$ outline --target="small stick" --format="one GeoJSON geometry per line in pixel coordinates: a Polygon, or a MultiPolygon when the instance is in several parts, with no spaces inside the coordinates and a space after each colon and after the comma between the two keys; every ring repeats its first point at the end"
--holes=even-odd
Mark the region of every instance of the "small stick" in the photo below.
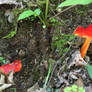
{"type": "Polygon", "coordinates": [[[56,17],[62,13],[76,6],[77,5],[72,5],[74,6],[71,6],[58,13],[54,16],[53,16],[48,20],[50,20],[55,17],[56,17]]]}

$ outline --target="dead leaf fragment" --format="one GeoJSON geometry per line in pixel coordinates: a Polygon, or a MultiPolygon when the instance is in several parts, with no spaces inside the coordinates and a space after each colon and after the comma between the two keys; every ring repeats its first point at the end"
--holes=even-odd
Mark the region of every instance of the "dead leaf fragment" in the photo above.
{"type": "Polygon", "coordinates": [[[71,66],[74,66],[72,65],[81,66],[85,66],[87,64],[81,56],[80,51],[76,50],[78,51],[76,51],[72,54],[72,58],[70,59],[70,63],[68,67],[70,70],[71,66]]]}
{"type": "Polygon", "coordinates": [[[13,72],[10,72],[8,76],[5,75],[1,73],[0,84],[0,91],[4,90],[9,87],[13,85],[14,84],[13,79],[13,72]],[[7,78],[8,81],[6,81],[7,78]]]}
{"type": "Polygon", "coordinates": [[[37,82],[36,84],[32,86],[32,87],[27,90],[27,92],[47,92],[46,89],[43,88],[39,88],[39,86],[37,82]]]}

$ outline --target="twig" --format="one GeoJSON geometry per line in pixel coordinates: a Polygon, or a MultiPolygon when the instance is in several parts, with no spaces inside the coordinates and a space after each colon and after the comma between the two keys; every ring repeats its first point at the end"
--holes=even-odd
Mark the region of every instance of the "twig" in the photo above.
{"type": "Polygon", "coordinates": [[[72,5],[74,6],[71,6],[58,13],[54,16],[53,16],[48,20],[50,20],[55,17],[56,17],[62,13],[76,6],[77,5],[72,5]]]}

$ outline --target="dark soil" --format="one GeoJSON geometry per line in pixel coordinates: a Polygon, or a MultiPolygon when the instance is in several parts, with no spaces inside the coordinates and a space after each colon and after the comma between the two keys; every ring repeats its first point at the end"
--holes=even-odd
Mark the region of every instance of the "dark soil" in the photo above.
{"type": "Polygon", "coordinates": [[[16,59],[20,59],[22,62],[22,66],[23,64],[22,70],[18,73],[17,73],[13,76],[15,77],[14,80],[16,85],[14,86],[13,87],[17,89],[17,92],[23,91],[21,92],[26,92],[27,88],[31,86],[35,83],[41,78],[45,78],[43,77],[46,76],[46,71],[48,70],[46,70],[44,65],[41,65],[43,58],[48,59],[50,52],[50,44],[51,36],[50,31],[46,29],[47,30],[42,30],[42,28],[41,24],[37,23],[37,22],[32,23],[28,21],[23,22],[25,23],[19,23],[18,32],[16,36],[11,39],[6,40],[2,39],[1,40],[0,42],[3,44],[3,48],[1,45],[1,49],[4,51],[0,52],[4,54],[4,56],[8,57],[9,55],[11,62],[16,59]]]}

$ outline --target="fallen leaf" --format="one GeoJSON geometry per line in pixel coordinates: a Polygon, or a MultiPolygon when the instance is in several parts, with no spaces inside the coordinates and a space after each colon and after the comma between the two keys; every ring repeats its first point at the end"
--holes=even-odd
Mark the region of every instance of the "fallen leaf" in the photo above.
{"type": "Polygon", "coordinates": [[[33,87],[28,88],[27,92],[47,92],[46,89],[42,88],[39,88],[39,87],[38,83],[37,83],[32,86],[33,87]]]}
{"type": "Polygon", "coordinates": [[[2,73],[1,75],[0,81],[0,85],[5,83],[5,77],[2,73]]]}
{"type": "Polygon", "coordinates": [[[76,51],[72,54],[72,58],[70,59],[70,63],[68,67],[70,70],[71,66],[74,66],[72,65],[81,66],[85,66],[87,64],[81,56],[80,51],[76,50],[78,51],[76,51]]]}
{"type": "Polygon", "coordinates": [[[1,73],[0,84],[0,91],[4,90],[9,87],[13,85],[14,85],[13,78],[13,72],[10,72],[8,76],[7,74],[7,76],[1,73]],[[9,82],[6,81],[7,79],[8,81],[9,82]]]}

